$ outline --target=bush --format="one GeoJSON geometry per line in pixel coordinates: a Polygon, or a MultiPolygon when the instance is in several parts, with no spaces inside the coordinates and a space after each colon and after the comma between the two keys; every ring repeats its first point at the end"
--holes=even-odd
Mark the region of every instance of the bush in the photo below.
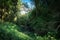
{"type": "Polygon", "coordinates": [[[8,22],[3,22],[5,23],[1,23],[0,26],[0,40],[30,40],[32,38],[27,35],[23,33],[18,31],[18,26],[12,23],[8,22]]]}

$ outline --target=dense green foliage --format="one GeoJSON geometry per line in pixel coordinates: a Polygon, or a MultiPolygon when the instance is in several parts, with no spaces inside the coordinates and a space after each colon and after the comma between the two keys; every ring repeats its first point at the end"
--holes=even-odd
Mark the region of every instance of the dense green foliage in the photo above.
{"type": "Polygon", "coordinates": [[[18,9],[17,6],[18,0],[1,0],[0,3],[0,16],[1,14],[0,19],[1,19],[5,21],[13,21],[13,20],[16,15],[17,9],[18,9]],[[11,19],[11,17],[12,17],[12,18],[11,19]]]}
{"type": "MultiPolygon", "coordinates": [[[[23,5],[20,0],[0,0],[0,40],[60,40],[60,5],[59,7],[60,1],[58,0],[37,0],[39,1],[35,0],[31,0],[31,1],[34,5],[35,7],[27,13],[24,15],[21,15],[20,10],[21,8],[19,7],[24,6],[27,8],[29,8],[28,5],[23,3],[23,5]]],[[[23,12],[21,13],[23,14],[23,12]]]]}
{"type": "Polygon", "coordinates": [[[8,22],[4,22],[3,25],[0,21],[0,40],[49,40],[49,38],[52,40],[54,39],[55,40],[55,38],[48,35],[47,34],[47,38],[46,36],[43,37],[35,35],[35,37],[31,32],[31,34],[27,32],[28,33],[27,35],[25,30],[25,34],[22,30],[22,33],[20,29],[19,31],[19,27],[15,24],[8,22]]]}
{"type": "Polygon", "coordinates": [[[0,24],[0,40],[29,40],[31,38],[29,36],[21,32],[19,32],[18,27],[18,26],[12,23],[6,22],[2,24],[0,24]]]}

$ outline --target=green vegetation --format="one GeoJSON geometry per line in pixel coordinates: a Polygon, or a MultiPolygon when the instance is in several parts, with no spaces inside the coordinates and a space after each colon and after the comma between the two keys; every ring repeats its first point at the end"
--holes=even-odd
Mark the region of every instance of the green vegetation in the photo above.
{"type": "Polygon", "coordinates": [[[19,31],[19,30],[18,26],[12,23],[8,22],[4,22],[3,25],[1,22],[0,27],[0,40],[49,40],[49,36],[51,40],[57,40],[55,38],[48,35],[47,38],[45,35],[44,37],[38,36],[37,35],[33,36],[31,32],[31,35],[29,32],[29,35],[23,32],[19,31]]]}
{"type": "Polygon", "coordinates": [[[7,40],[5,39],[10,40],[27,40],[31,39],[29,36],[23,33],[18,31],[18,26],[15,25],[15,24],[7,22],[6,22],[0,25],[0,37],[3,37],[1,38],[0,39],[1,40],[7,40]]]}
{"type": "Polygon", "coordinates": [[[58,0],[37,0],[39,1],[35,0],[31,0],[32,4],[33,2],[34,7],[35,8],[31,9],[30,10],[27,3],[26,4],[21,2],[23,0],[0,0],[0,40],[60,40],[60,5],[59,7],[60,1],[58,0]],[[21,14],[21,8],[25,10],[26,11],[25,9],[29,9],[29,11],[27,12],[29,13],[25,13],[23,10],[21,14]]]}

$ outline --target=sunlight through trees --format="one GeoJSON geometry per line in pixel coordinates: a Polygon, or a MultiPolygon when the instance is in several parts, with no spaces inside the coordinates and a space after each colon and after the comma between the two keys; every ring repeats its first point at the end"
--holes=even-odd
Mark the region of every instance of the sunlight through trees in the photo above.
{"type": "Polygon", "coordinates": [[[0,0],[0,40],[60,40],[60,6],[59,3],[60,5],[60,0],[0,0]]]}

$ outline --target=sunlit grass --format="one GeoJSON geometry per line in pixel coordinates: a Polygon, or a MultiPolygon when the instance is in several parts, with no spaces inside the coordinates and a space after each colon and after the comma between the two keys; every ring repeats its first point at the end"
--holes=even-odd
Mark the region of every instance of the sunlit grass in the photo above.
{"type": "Polygon", "coordinates": [[[7,23],[4,24],[4,23],[0,25],[1,26],[0,29],[4,30],[5,31],[7,32],[5,33],[11,33],[12,35],[17,37],[23,40],[26,40],[33,39],[27,35],[23,33],[18,31],[17,28],[17,26],[12,24],[11,22],[11,25],[8,21],[7,23]]]}
{"type": "MultiPolygon", "coordinates": [[[[18,29],[18,26],[14,24],[9,22],[4,22],[6,23],[0,24],[0,31],[3,30],[2,33],[4,30],[5,35],[10,34],[12,34],[14,38],[13,40],[15,39],[18,40],[51,40],[49,39],[53,40],[57,40],[55,38],[49,35],[47,36],[42,37],[40,36],[36,36],[38,35],[33,36],[33,34],[31,33],[29,34],[32,34],[31,36],[25,33],[22,32],[24,31],[20,32],[18,29]]],[[[5,36],[2,34],[0,34],[4,36],[3,37],[5,36]]],[[[28,32],[27,31],[27,33],[28,33],[28,32]]],[[[10,35],[10,37],[11,37],[11,36],[10,35]]],[[[9,38],[9,37],[8,36],[8,38],[9,38]]]]}

